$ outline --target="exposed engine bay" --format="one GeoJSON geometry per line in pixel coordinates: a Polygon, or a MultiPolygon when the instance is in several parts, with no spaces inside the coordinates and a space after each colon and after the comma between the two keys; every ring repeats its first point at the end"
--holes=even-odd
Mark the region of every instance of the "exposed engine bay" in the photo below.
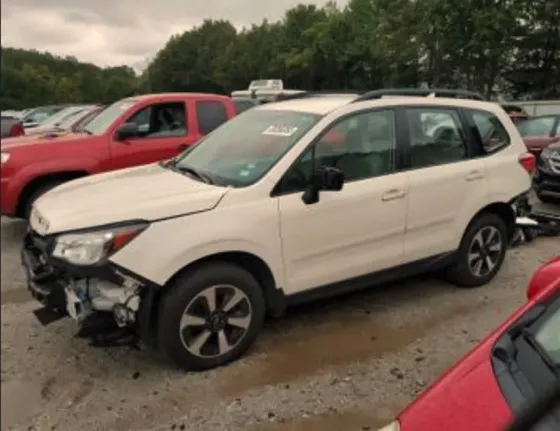
{"type": "Polygon", "coordinates": [[[44,305],[44,309],[36,310],[35,314],[43,325],[47,325],[65,316],[69,316],[76,321],[80,330],[79,334],[93,339],[95,344],[105,346],[110,345],[137,344],[138,315],[142,299],[141,292],[144,285],[139,281],[109,266],[98,267],[86,271],[82,268],[73,268],[60,262],[53,261],[49,256],[49,242],[30,231],[25,238],[22,254],[22,262],[28,276],[28,288],[32,296],[44,305]],[[92,273],[85,276],[79,273],[88,271],[92,273]]]}

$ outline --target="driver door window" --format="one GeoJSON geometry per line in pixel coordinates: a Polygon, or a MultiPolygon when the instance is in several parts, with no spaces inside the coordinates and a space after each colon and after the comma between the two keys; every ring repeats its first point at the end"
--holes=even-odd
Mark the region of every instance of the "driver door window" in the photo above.
{"type": "Polygon", "coordinates": [[[393,111],[370,111],[347,117],[325,131],[318,141],[306,150],[288,171],[283,179],[282,188],[282,193],[289,193],[301,191],[310,183],[313,169],[324,166],[335,167],[343,171],[345,175],[345,183],[386,175],[393,172],[395,167],[395,115],[393,111]]]}
{"type": "Polygon", "coordinates": [[[155,104],[144,108],[132,115],[126,122],[138,124],[139,135],[137,139],[150,138],[179,137],[188,135],[186,126],[187,122],[186,108],[184,103],[178,102],[171,103],[155,104]]]}

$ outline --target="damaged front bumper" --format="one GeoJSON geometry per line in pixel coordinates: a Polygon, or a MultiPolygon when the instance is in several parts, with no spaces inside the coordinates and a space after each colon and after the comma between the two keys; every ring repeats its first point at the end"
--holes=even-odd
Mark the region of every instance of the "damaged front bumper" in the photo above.
{"type": "MultiPolygon", "coordinates": [[[[109,262],[91,267],[77,267],[50,257],[52,246],[49,239],[38,235],[31,230],[26,234],[21,254],[22,264],[26,273],[28,289],[33,297],[41,303],[45,309],[55,312],[59,317],[70,316],[80,327],[101,316],[112,319],[114,327],[132,329],[149,339],[150,319],[155,287],[148,282],[142,280],[109,262]]],[[[42,320],[36,311],[36,315],[43,324],[47,324],[57,319],[50,318],[42,320]]]]}

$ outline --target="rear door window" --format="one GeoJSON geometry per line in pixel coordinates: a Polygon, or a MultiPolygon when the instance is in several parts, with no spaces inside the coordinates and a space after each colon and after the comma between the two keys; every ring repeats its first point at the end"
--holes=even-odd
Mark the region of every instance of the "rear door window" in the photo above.
{"type": "Polygon", "coordinates": [[[414,169],[457,162],[465,160],[469,158],[467,137],[462,125],[458,112],[454,109],[434,107],[411,108],[406,109],[406,116],[409,125],[410,153],[410,167],[414,169]]]}
{"type": "Polygon", "coordinates": [[[199,131],[202,135],[206,135],[227,121],[228,117],[226,107],[224,103],[220,101],[196,101],[196,111],[199,131]]]}

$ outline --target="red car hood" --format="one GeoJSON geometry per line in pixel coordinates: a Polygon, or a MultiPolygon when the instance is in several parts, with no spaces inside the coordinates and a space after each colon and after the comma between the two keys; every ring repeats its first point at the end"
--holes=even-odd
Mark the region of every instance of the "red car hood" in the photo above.
{"type": "Polygon", "coordinates": [[[50,137],[42,135],[32,135],[2,139],[0,147],[4,150],[6,150],[38,144],[43,145],[47,143],[58,143],[91,139],[92,136],[84,134],[64,134],[54,137],[50,137]]]}

